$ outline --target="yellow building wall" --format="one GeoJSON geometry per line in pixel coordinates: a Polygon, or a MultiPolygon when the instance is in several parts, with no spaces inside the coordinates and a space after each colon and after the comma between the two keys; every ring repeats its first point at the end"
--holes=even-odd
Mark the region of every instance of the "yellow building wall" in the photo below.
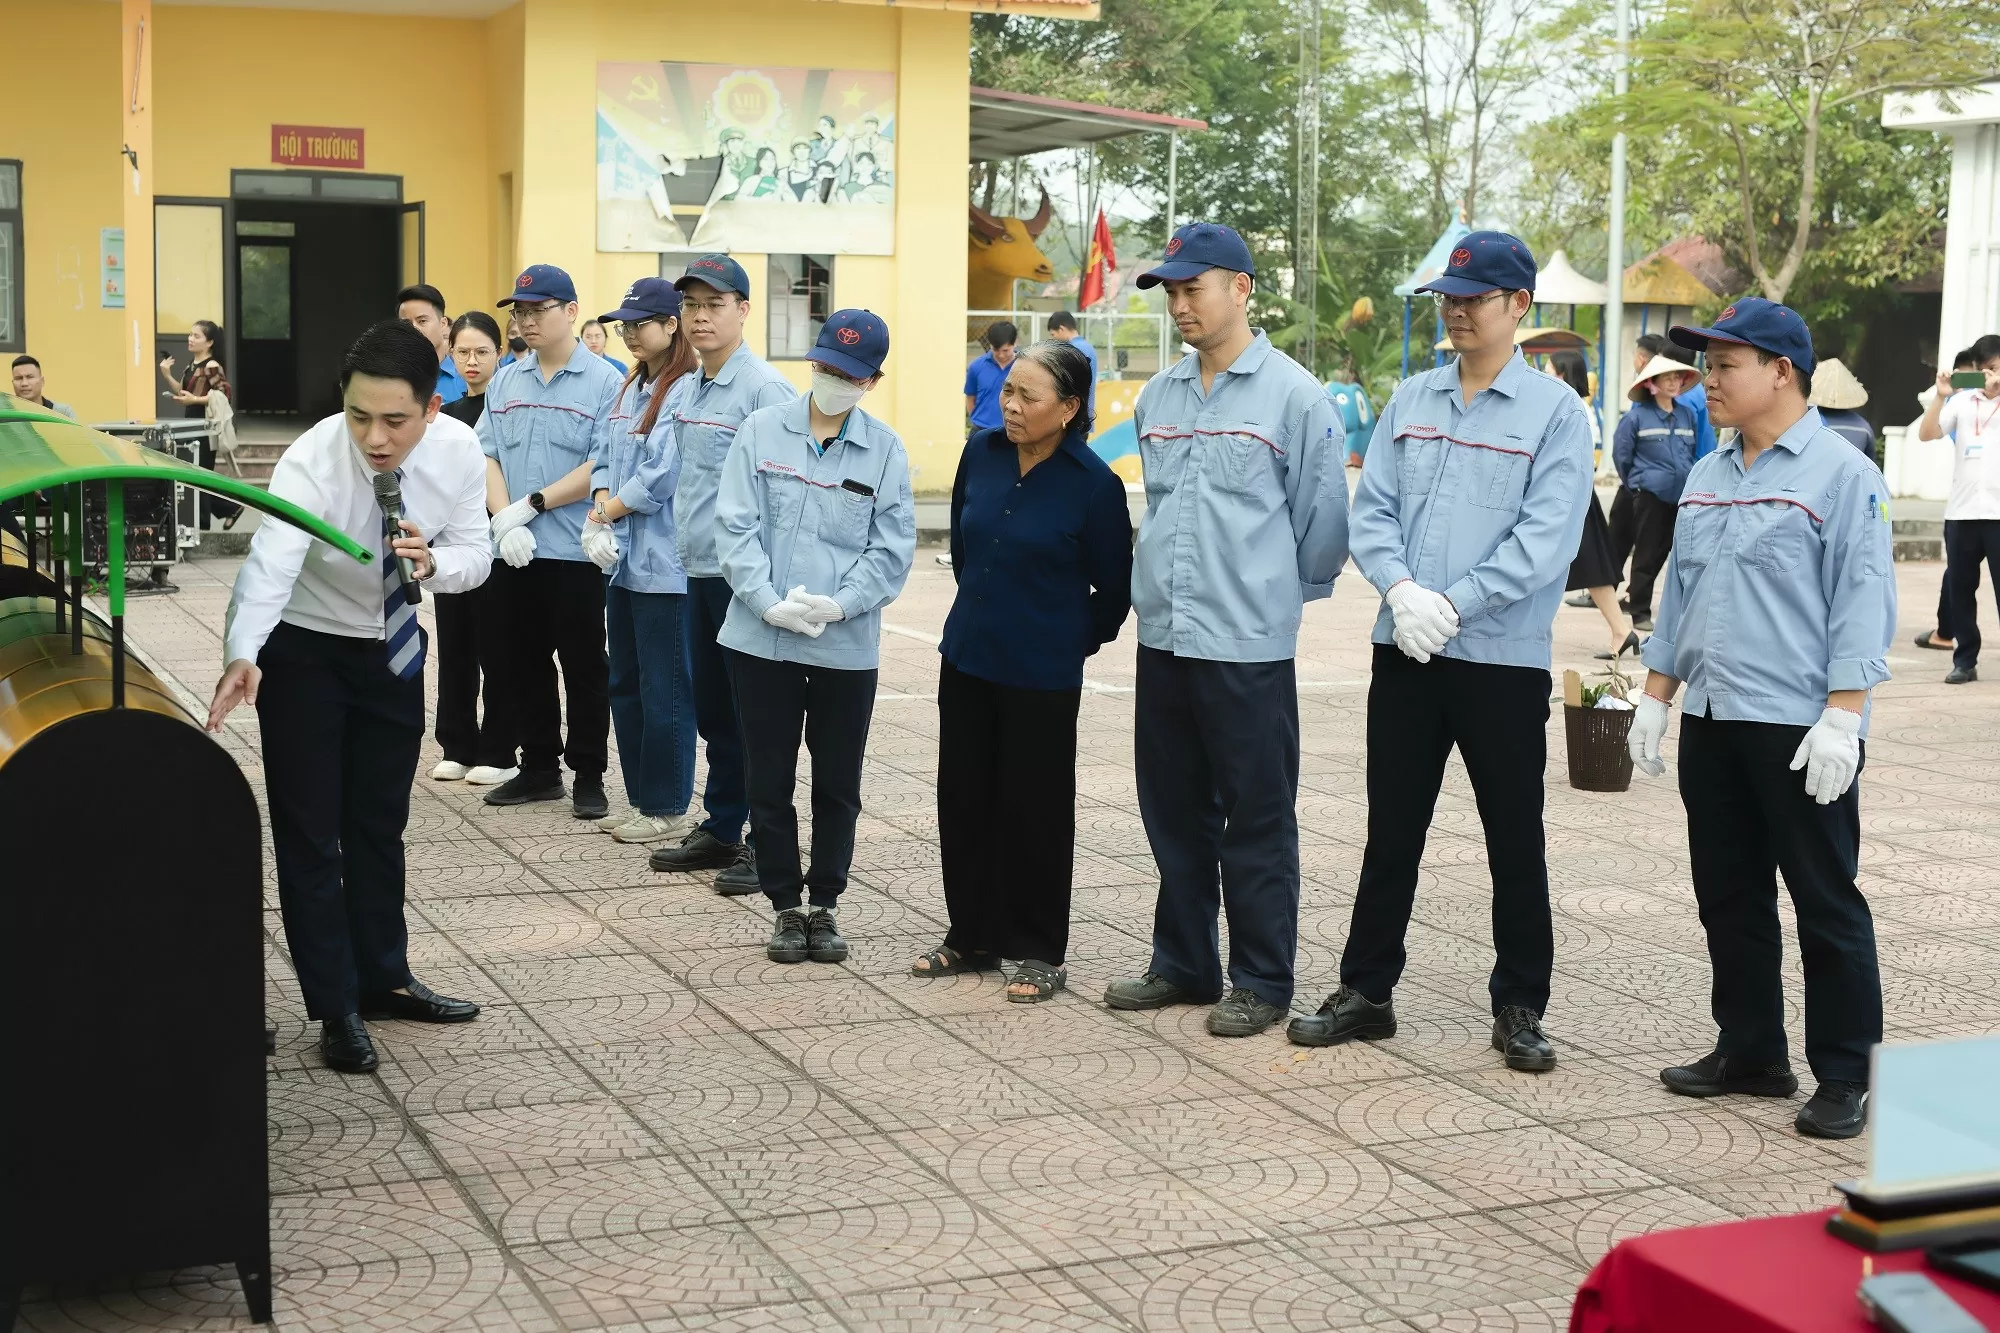
{"type": "MultiPolygon", "coordinates": [[[[101,308],[98,293],[100,228],[123,226],[121,135],[120,7],[116,4],[51,4],[46,0],[0,0],[0,32],[13,34],[5,77],[0,79],[0,157],[22,160],[24,327],[27,351],[42,361],[50,397],[73,405],[84,420],[114,420],[125,414],[123,311],[101,308]]],[[[150,301],[149,291],[132,296],[135,303],[150,301]]]]}

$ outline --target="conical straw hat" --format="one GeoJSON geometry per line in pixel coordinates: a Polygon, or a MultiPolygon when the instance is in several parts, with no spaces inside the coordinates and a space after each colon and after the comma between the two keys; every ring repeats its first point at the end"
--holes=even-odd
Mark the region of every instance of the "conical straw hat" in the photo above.
{"type": "Polygon", "coordinates": [[[1628,400],[1635,402],[1645,402],[1654,394],[1649,382],[1655,377],[1669,373],[1700,374],[1694,366],[1655,354],[1636,378],[1628,392],[1628,400]]]}
{"type": "Polygon", "coordinates": [[[1832,409],[1858,409],[1867,403],[1869,396],[1864,386],[1840,360],[1831,358],[1819,363],[1813,373],[1813,391],[1809,401],[1811,406],[1832,409]]]}

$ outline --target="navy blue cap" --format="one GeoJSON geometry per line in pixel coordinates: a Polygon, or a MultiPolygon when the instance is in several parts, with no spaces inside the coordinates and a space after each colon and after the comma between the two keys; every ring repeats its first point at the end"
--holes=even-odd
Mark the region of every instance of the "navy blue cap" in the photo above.
{"type": "Polygon", "coordinates": [[[1745,345],[1789,359],[1797,369],[1811,375],[1816,363],[1810,333],[1803,318],[1791,308],[1763,298],[1743,298],[1724,309],[1713,327],[1672,326],[1668,336],[1677,344],[1701,351],[1713,340],[1745,345]]]}
{"type": "Polygon", "coordinates": [[[664,278],[648,277],[637,280],[622,297],[618,308],[599,317],[601,322],[620,321],[639,321],[649,319],[678,316],[681,309],[681,292],[664,278]]]}
{"type": "Polygon", "coordinates": [[[747,300],[751,294],[750,282],[743,268],[726,254],[716,253],[702,256],[689,264],[683,276],[673,285],[684,292],[687,282],[698,281],[721,292],[734,292],[747,300]]]}
{"type": "Polygon", "coordinates": [[[1447,265],[1441,274],[1415,290],[1455,296],[1473,296],[1500,289],[1533,291],[1537,274],[1536,260],[1529,246],[1518,237],[1499,231],[1474,231],[1461,238],[1449,255],[1447,265]]]}
{"type": "Polygon", "coordinates": [[[553,265],[537,264],[524,269],[515,281],[514,290],[495,304],[501,308],[517,302],[536,304],[552,300],[569,303],[577,301],[576,291],[570,276],[562,269],[553,265]]]}
{"type": "Polygon", "coordinates": [[[843,309],[834,313],[822,327],[814,347],[807,355],[808,360],[822,364],[858,379],[869,379],[879,374],[889,352],[889,334],[886,322],[870,311],[858,309],[843,309]]]}
{"type": "Polygon", "coordinates": [[[1255,275],[1255,267],[1249,248],[1238,233],[1228,226],[1210,223],[1191,223],[1177,229],[1167,244],[1163,262],[1137,276],[1136,286],[1144,290],[1167,281],[1189,280],[1212,267],[1255,275]]]}

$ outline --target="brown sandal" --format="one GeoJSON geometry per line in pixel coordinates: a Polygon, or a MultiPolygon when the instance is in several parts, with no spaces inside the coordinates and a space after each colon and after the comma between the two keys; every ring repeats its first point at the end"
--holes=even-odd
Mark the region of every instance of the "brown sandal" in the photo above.
{"type": "Polygon", "coordinates": [[[999,960],[991,954],[984,953],[965,956],[946,945],[942,944],[920,957],[909,969],[911,975],[919,977],[935,977],[996,970],[999,966],[999,960]],[[916,964],[926,964],[922,968],[916,964]]]}

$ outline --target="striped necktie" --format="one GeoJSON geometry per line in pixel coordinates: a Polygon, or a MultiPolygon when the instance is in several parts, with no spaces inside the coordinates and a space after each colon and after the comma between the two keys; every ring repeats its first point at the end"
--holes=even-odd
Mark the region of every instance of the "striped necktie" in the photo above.
{"type": "MultiPolygon", "coordinates": [[[[389,668],[400,678],[409,679],[420,675],[424,664],[424,645],[419,629],[416,606],[406,600],[396,556],[385,537],[384,577],[385,637],[389,668]]],[[[402,481],[402,470],[397,470],[398,483],[402,481]]],[[[383,531],[388,532],[385,514],[383,531]]]]}

